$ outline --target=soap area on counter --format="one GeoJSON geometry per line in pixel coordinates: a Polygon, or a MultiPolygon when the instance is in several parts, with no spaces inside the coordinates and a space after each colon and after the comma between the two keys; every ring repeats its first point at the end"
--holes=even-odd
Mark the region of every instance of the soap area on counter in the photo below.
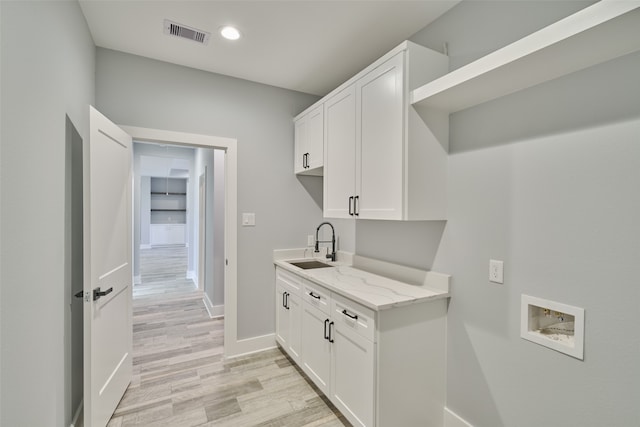
{"type": "Polygon", "coordinates": [[[280,346],[354,426],[415,425],[415,419],[426,425],[441,425],[445,403],[446,371],[446,317],[449,295],[450,275],[421,270],[338,251],[335,262],[327,260],[324,250],[316,253],[313,249],[274,250],[276,301],[276,340],[280,346]]]}

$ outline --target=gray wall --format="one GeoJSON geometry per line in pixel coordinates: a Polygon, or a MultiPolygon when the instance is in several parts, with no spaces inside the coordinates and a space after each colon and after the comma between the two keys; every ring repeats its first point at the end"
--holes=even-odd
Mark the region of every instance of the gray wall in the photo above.
{"type": "Polygon", "coordinates": [[[96,95],[98,109],[115,122],[119,124],[238,138],[238,214],[245,212],[256,212],[256,227],[238,227],[238,334],[240,339],[274,333],[274,308],[272,303],[274,291],[272,253],[273,248],[303,247],[306,243],[306,237],[321,220],[321,212],[310,195],[292,173],[293,157],[293,117],[318,98],[312,96],[169,64],[136,56],[98,48],[97,52],[96,95]]]}
{"type": "MultiPolygon", "coordinates": [[[[356,252],[398,262],[421,266],[452,274],[452,296],[448,313],[447,406],[475,426],[605,426],[626,427],[639,424],[640,416],[640,333],[637,328],[640,262],[640,145],[637,140],[640,133],[640,55],[633,54],[450,116],[449,220],[445,222],[399,224],[395,223],[357,222],[356,252]],[[583,307],[586,311],[584,362],[519,338],[521,293],[583,307]],[[505,284],[499,285],[487,282],[489,258],[505,260],[505,284]]],[[[448,40],[453,69],[585,6],[574,2],[463,2],[411,39],[438,48],[448,40]]]]}
{"type": "Polygon", "coordinates": [[[70,350],[67,346],[72,331],[67,314],[72,300],[66,284],[70,279],[70,272],[66,270],[65,231],[65,171],[66,115],[86,143],[88,136],[88,105],[94,101],[95,48],[79,6],[76,2],[19,2],[1,1],[0,5],[1,15],[1,81],[2,91],[0,192],[1,204],[0,242],[1,248],[1,351],[0,382],[2,411],[0,421],[1,426],[63,426],[69,424],[72,415],[69,363],[70,350]]]}

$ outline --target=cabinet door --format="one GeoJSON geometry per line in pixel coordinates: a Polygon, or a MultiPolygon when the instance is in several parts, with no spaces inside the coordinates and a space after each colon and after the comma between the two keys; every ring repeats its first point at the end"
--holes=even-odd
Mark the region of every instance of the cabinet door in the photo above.
{"type": "Polygon", "coordinates": [[[307,159],[308,165],[308,169],[315,169],[323,166],[324,162],[324,110],[322,105],[315,109],[308,114],[307,125],[307,146],[308,154],[307,159]]]}
{"type": "Polygon", "coordinates": [[[298,363],[300,362],[301,348],[301,336],[302,330],[301,326],[302,318],[302,301],[299,295],[293,294],[288,294],[288,305],[289,339],[287,345],[289,355],[298,363]]]}
{"type": "Polygon", "coordinates": [[[332,347],[331,400],[352,424],[356,426],[366,426],[370,427],[374,425],[374,393],[375,375],[374,366],[375,358],[373,342],[366,339],[352,330],[337,321],[333,326],[332,335],[333,342],[332,347]]]}
{"type": "Polygon", "coordinates": [[[325,133],[324,190],[324,216],[335,218],[350,218],[350,197],[355,196],[355,169],[356,114],[355,87],[352,85],[335,95],[325,102],[324,118],[325,122],[325,133]]]}
{"type": "Polygon", "coordinates": [[[331,360],[331,343],[325,337],[325,330],[328,334],[329,320],[327,315],[316,308],[304,302],[302,306],[303,311],[302,316],[301,351],[302,368],[305,372],[325,395],[329,396],[330,390],[331,360]]]}
{"type": "Polygon", "coordinates": [[[176,224],[172,225],[166,225],[166,244],[172,245],[185,244],[185,226],[182,224],[176,224]]]}
{"type": "Polygon", "coordinates": [[[303,116],[294,123],[294,173],[304,172],[304,162],[303,160],[304,156],[307,152],[307,135],[308,125],[307,116],[303,116]]]}
{"type": "Polygon", "coordinates": [[[368,219],[402,219],[404,195],[404,132],[404,104],[403,69],[404,53],[401,52],[357,81],[357,94],[358,116],[360,120],[359,133],[357,137],[356,190],[358,197],[358,217],[368,219]]]}
{"type": "Polygon", "coordinates": [[[289,314],[286,305],[287,292],[284,286],[280,283],[276,283],[276,339],[285,350],[287,350],[289,346],[290,327],[289,314]]]}

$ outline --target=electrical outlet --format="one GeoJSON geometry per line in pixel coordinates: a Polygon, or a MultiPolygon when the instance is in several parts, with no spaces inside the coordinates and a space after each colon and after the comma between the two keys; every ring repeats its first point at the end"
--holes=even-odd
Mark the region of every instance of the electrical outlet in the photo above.
{"type": "Polygon", "coordinates": [[[307,235],[307,246],[310,247],[311,247],[315,245],[315,239],[313,235],[307,235]]]}
{"type": "Polygon", "coordinates": [[[496,283],[503,284],[503,261],[499,260],[490,260],[489,271],[489,281],[496,283]]]}

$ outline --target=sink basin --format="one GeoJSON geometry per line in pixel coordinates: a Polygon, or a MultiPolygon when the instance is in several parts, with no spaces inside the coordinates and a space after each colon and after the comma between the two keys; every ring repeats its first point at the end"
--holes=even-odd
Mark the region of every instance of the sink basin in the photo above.
{"type": "Polygon", "coordinates": [[[289,265],[290,264],[305,270],[310,269],[322,268],[333,267],[332,265],[326,264],[326,263],[314,260],[308,260],[310,261],[305,261],[289,262],[289,265]]]}

